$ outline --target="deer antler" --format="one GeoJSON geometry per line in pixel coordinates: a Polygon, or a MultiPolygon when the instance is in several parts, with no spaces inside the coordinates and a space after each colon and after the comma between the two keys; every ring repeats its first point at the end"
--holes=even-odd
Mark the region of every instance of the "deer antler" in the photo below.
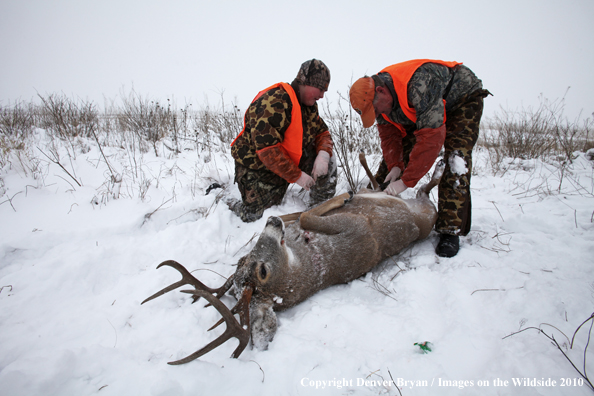
{"type": "MultiPolygon", "coordinates": [[[[219,298],[229,290],[233,282],[233,274],[228,278],[224,285],[216,289],[209,288],[193,276],[187,269],[177,262],[173,260],[167,260],[158,265],[157,269],[163,266],[169,266],[179,271],[182,276],[181,280],[163,289],[144,300],[141,305],[168,292],[186,284],[193,285],[195,288],[205,290],[212,294],[216,294],[216,297],[219,298]]],[[[200,296],[195,296],[193,302],[196,302],[200,296]]]]}
{"type": "Polygon", "coordinates": [[[230,310],[218,299],[227,292],[232,285],[233,275],[219,288],[213,289],[206,286],[192,275],[187,269],[177,262],[172,260],[166,260],[156,267],[169,266],[177,270],[181,273],[182,279],[152,295],[143,301],[141,305],[155,298],[186,284],[194,286],[195,290],[182,290],[181,292],[192,294],[194,303],[201,297],[205,299],[221,314],[222,318],[213,326],[208,331],[212,330],[225,321],[228,327],[223,334],[202,348],[182,359],[176,361],[168,362],[168,364],[175,365],[184,364],[196,359],[218,347],[231,338],[234,337],[239,340],[239,344],[231,356],[236,359],[243,351],[247,345],[250,339],[249,312],[249,305],[253,291],[252,286],[246,286],[243,291],[242,296],[235,306],[230,310]],[[238,314],[240,318],[239,323],[233,315],[238,314]]]}

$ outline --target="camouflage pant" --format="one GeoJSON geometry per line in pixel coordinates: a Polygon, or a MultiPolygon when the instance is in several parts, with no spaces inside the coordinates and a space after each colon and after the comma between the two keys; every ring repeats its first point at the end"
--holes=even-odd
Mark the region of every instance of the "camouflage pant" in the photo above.
{"type": "MultiPolygon", "coordinates": [[[[260,170],[252,170],[235,162],[235,179],[242,197],[242,201],[233,203],[229,208],[245,222],[252,222],[261,218],[264,211],[272,206],[281,204],[289,185],[287,181],[274,173],[266,169],[260,170]]],[[[333,155],[330,160],[328,175],[318,177],[316,182],[309,192],[309,203],[310,207],[332,198],[335,194],[337,182],[337,169],[333,155]]],[[[300,163],[300,169],[311,176],[316,154],[304,151],[300,163]]]]}
{"type": "MultiPolygon", "coordinates": [[[[478,139],[480,121],[483,110],[483,99],[490,94],[487,90],[480,90],[471,94],[457,107],[447,112],[446,127],[446,136],[444,144],[444,158],[446,165],[444,172],[439,184],[438,199],[438,218],[434,229],[439,233],[455,235],[467,235],[471,226],[471,201],[470,182],[472,170],[472,151],[478,139]]],[[[405,167],[408,163],[409,156],[416,141],[415,135],[411,131],[403,139],[403,150],[405,167]]],[[[383,160],[376,175],[377,181],[381,184],[389,172],[383,160]]]]}

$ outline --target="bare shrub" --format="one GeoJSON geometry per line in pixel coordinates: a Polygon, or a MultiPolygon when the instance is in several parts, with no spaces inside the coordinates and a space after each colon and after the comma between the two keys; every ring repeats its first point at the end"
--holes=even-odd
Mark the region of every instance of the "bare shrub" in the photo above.
{"type": "Polygon", "coordinates": [[[199,154],[204,154],[203,158],[204,162],[210,162],[213,152],[228,152],[233,141],[243,128],[243,112],[232,102],[230,106],[225,104],[223,97],[221,95],[221,108],[211,108],[208,104],[192,114],[190,118],[196,148],[199,154]]]}
{"type": "Polygon", "coordinates": [[[39,126],[49,131],[54,137],[58,137],[64,139],[71,139],[77,137],[92,137],[94,131],[98,130],[99,121],[98,117],[99,113],[94,103],[83,100],[76,102],[61,94],[51,94],[45,97],[39,94],[43,104],[41,112],[41,121],[39,126]]]}
{"type": "MultiPolygon", "coordinates": [[[[0,108],[0,170],[7,166],[14,167],[25,174],[25,176],[31,176],[37,180],[43,179],[43,171],[40,160],[33,153],[31,147],[32,135],[35,125],[37,113],[37,109],[35,105],[22,102],[14,103],[16,104],[0,108]]],[[[5,189],[0,186],[0,195],[4,195],[5,189]]],[[[0,180],[0,185],[4,182],[0,180]]]]}
{"type": "Polygon", "coordinates": [[[143,97],[133,90],[126,96],[122,96],[123,107],[118,114],[118,122],[121,129],[130,131],[134,133],[140,138],[139,143],[139,147],[142,152],[148,152],[147,146],[142,144],[143,140],[147,140],[153,147],[156,155],[158,156],[158,151],[156,145],[163,138],[168,135],[172,121],[172,116],[171,105],[164,107],[157,102],[143,97]]]}
{"type": "Polygon", "coordinates": [[[20,102],[13,104],[15,105],[4,107],[0,106],[0,134],[12,136],[22,139],[30,134],[34,127],[34,118],[35,110],[33,105],[20,102]]]}
{"type": "MultiPolygon", "coordinates": [[[[101,114],[93,103],[69,99],[62,94],[40,95],[42,105],[19,102],[9,106],[0,106],[0,169],[9,166],[37,179],[43,179],[45,171],[53,164],[62,169],[64,178],[74,186],[83,182],[76,174],[72,161],[79,152],[87,153],[92,145],[97,144],[101,161],[107,165],[104,195],[113,199],[119,197],[144,196],[151,183],[159,181],[145,175],[144,156],[152,147],[156,155],[176,155],[185,150],[192,150],[206,163],[216,158],[215,152],[228,153],[230,144],[243,127],[243,112],[233,103],[226,103],[221,93],[221,103],[216,107],[205,106],[196,111],[188,104],[180,108],[169,98],[165,106],[143,97],[132,90],[129,94],[121,94],[117,101],[108,102],[101,114]],[[49,142],[41,142],[45,135],[32,133],[35,127],[46,129],[49,142]],[[107,146],[120,148],[114,152],[105,150],[107,146]],[[118,163],[114,158],[124,158],[124,163],[118,163]]],[[[543,99],[539,107],[513,111],[501,109],[492,120],[484,119],[478,144],[489,152],[489,165],[495,174],[505,172],[510,163],[521,166],[526,163],[525,159],[540,159],[559,170],[558,186],[565,180],[571,181],[571,166],[576,151],[586,151],[594,146],[592,131],[592,119],[570,121],[563,114],[564,100],[551,102],[543,99]]],[[[339,94],[339,103],[321,102],[320,109],[332,135],[337,163],[342,169],[339,177],[351,190],[358,191],[366,178],[358,162],[359,152],[367,153],[370,167],[375,170],[382,157],[380,141],[376,127],[364,129],[360,118],[352,109],[348,99],[339,94]]],[[[196,163],[196,181],[200,166],[196,163]]]]}
{"type": "Polygon", "coordinates": [[[220,139],[228,147],[243,128],[243,115],[240,109],[232,102],[230,110],[225,104],[224,99],[221,95],[221,104],[222,106],[220,114],[218,118],[218,128],[217,132],[220,139]]]}
{"type": "Polygon", "coordinates": [[[191,104],[186,104],[185,107],[181,108],[178,112],[174,112],[172,116],[172,126],[171,137],[173,144],[173,148],[168,148],[177,154],[181,153],[181,145],[180,141],[188,138],[188,133],[190,129],[190,118],[189,113],[191,104]]]}
{"type": "Polygon", "coordinates": [[[496,114],[493,121],[494,125],[491,129],[497,131],[496,136],[497,144],[492,144],[492,147],[502,151],[503,156],[514,159],[518,158],[523,159],[539,158],[550,153],[555,145],[554,135],[552,133],[552,129],[555,123],[554,115],[549,113],[542,106],[534,111],[530,109],[517,112],[513,112],[502,108],[501,112],[496,114]]]}
{"type": "MultiPolygon", "coordinates": [[[[367,154],[381,154],[381,149],[379,137],[376,127],[368,128],[363,128],[362,122],[360,118],[352,109],[348,100],[339,94],[339,101],[335,110],[332,110],[327,100],[323,109],[324,115],[324,119],[328,126],[333,139],[334,145],[333,151],[338,160],[350,189],[357,192],[362,186],[361,169],[358,158],[359,153],[363,152],[367,154]],[[345,101],[348,111],[343,108],[345,101]]],[[[377,168],[377,164],[373,164],[372,169],[377,168]]]]}
{"type": "Polygon", "coordinates": [[[585,151],[594,145],[591,135],[592,127],[592,121],[589,117],[580,123],[580,117],[571,122],[564,114],[564,99],[553,101],[541,98],[541,104],[536,108],[531,108],[513,111],[502,108],[491,120],[487,120],[482,123],[479,144],[488,149],[491,165],[494,173],[505,173],[505,159],[517,160],[515,159],[546,159],[556,155],[558,161],[571,163],[574,158],[574,152],[581,150],[585,151]]]}
{"type": "Polygon", "coordinates": [[[571,122],[565,118],[558,121],[553,130],[557,145],[557,148],[564,161],[573,162],[575,151],[581,151],[585,152],[594,146],[594,137],[591,136],[592,128],[592,120],[588,118],[579,123],[579,116],[575,121],[571,122]]]}

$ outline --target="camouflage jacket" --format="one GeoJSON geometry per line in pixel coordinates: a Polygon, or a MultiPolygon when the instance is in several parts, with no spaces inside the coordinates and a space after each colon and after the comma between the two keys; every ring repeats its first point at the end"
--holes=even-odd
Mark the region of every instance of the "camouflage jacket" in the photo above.
{"type": "MultiPolygon", "coordinates": [[[[279,87],[269,90],[252,103],[247,110],[244,117],[244,132],[234,143],[231,150],[232,155],[236,162],[247,168],[254,170],[268,169],[291,183],[295,182],[301,174],[299,167],[293,163],[285,152],[279,147],[262,151],[262,149],[277,145],[283,141],[285,132],[291,122],[292,104],[288,93],[279,87]]],[[[332,155],[333,143],[326,124],[319,115],[317,104],[311,106],[301,105],[303,132],[303,140],[302,147],[303,153],[301,162],[308,156],[316,155],[321,149],[332,155]]],[[[293,82],[292,86],[299,98],[299,86],[293,82]]]]}
{"type": "Polygon", "coordinates": [[[418,181],[432,166],[445,140],[446,132],[444,121],[447,112],[454,110],[460,106],[470,94],[482,89],[482,82],[468,67],[461,65],[451,68],[444,65],[433,63],[426,63],[419,67],[415,72],[408,83],[407,91],[409,104],[416,112],[417,119],[416,123],[406,117],[398,101],[391,75],[386,72],[377,74],[386,84],[392,95],[394,102],[391,112],[387,115],[390,120],[402,126],[408,134],[415,133],[416,143],[410,155],[408,165],[405,170],[403,159],[402,136],[401,132],[381,116],[377,117],[378,129],[384,158],[389,170],[397,166],[403,171],[402,180],[407,187],[414,187],[418,181]],[[444,98],[446,102],[444,107],[444,98]]]}
{"type": "MultiPolygon", "coordinates": [[[[461,65],[451,68],[435,63],[426,63],[419,67],[412,76],[408,84],[408,95],[409,105],[416,111],[417,119],[416,124],[405,116],[397,100],[394,100],[394,106],[388,117],[394,122],[409,128],[418,130],[426,128],[437,128],[443,124],[444,116],[444,111],[450,111],[456,107],[464,97],[482,88],[482,82],[468,67],[461,65]],[[445,92],[452,78],[453,78],[449,93],[444,97],[445,92]],[[446,100],[445,110],[443,100],[446,100]]],[[[393,97],[397,99],[392,79],[388,72],[377,74],[385,82],[393,97]]],[[[377,118],[378,124],[388,123],[381,116],[377,118]]]]}

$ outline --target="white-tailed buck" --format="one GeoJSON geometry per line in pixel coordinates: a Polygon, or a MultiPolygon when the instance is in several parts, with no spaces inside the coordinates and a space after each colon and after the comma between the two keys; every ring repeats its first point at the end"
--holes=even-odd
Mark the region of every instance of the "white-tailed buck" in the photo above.
{"type": "Polygon", "coordinates": [[[164,266],[173,267],[181,273],[182,279],[147,298],[144,303],[183,285],[192,285],[194,289],[181,291],[193,295],[194,302],[203,297],[220,312],[223,318],[209,330],[225,322],[227,327],[224,333],[206,346],[186,357],[168,364],[181,364],[189,362],[209,352],[234,336],[240,343],[231,356],[237,359],[251,339],[254,346],[265,350],[277,331],[276,311],[281,311],[300,303],[319,291],[332,285],[350,282],[366,273],[383,260],[398,253],[412,242],[428,236],[436,220],[437,215],[435,207],[428,197],[428,193],[438,182],[443,168],[438,165],[431,181],[419,189],[416,199],[404,199],[390,196],[383,192],[363,190],[356,194],[348,193],[336,197],[306,212],[281,217],[270,217],[254,248],[239,260],[236,272],[220,288],[214,289],[205,286],[180,264],[171,260],[161,263],[157,268],[164,266]],[[230,310],[218,299],[231,289],[239,301],[230,310]]]}

